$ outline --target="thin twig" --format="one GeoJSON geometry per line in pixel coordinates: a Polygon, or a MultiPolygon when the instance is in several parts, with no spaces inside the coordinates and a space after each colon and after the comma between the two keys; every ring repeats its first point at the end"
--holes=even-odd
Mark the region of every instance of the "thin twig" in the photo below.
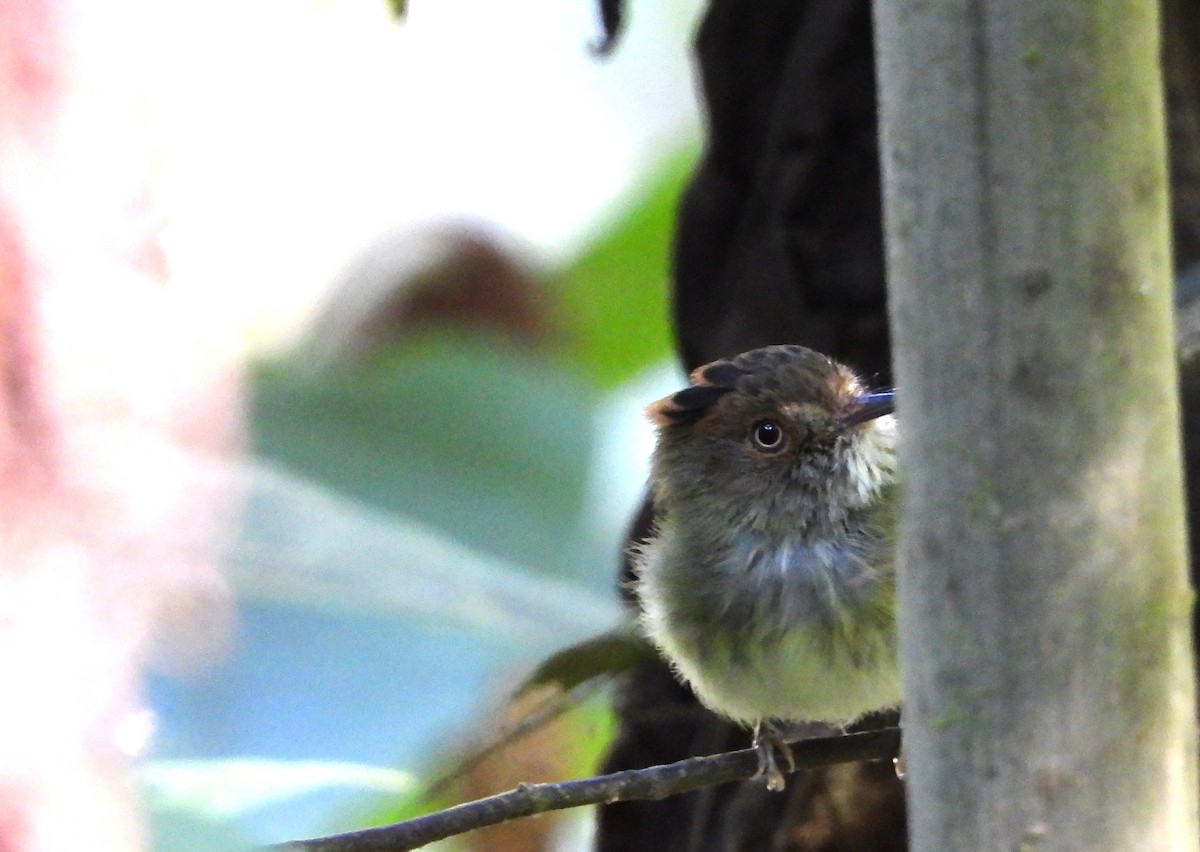
{"type": "Polygon", "coordinates": [[[570,711],[578,708],[608,685],[608,678],[594,678],[567,692],[557,692],[540,702],[512,725],[501,731],[491,740],[467,756],[426,786],[423,792],[429,798],[434,798],[445,792],[455,783],[487,759],[517,743],[525,737],[537,731],[570,711]]]}
{"type": "MultiPolygon", "coordinates": [[[[632,800],[654,800],[711,785],[752,778],[758,770],[758,756],[754,748],[694,758],[670,764],[566,782],[520,785],[511,791],[396,824],[321,838],[293,841],[274,848],[294,852],[402,852],[475,829],[552,810],[632,800]]],[[[790,745],[796,770],[861,760],[893,758],[899,753],[900,729],[894,728],[805,740],[790,745]]]]}

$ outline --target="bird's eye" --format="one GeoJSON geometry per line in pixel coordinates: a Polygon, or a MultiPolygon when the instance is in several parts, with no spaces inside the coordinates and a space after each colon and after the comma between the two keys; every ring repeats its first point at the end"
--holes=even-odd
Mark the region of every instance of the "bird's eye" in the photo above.
{"type": "Polygon", "coordinates": [[[785,434],[783,428],[774,420],[765,419],[756,422],[751,429],[751,441],[755,448],[763,452],[773,453],[782,449],[785,443],[785,434]]]}

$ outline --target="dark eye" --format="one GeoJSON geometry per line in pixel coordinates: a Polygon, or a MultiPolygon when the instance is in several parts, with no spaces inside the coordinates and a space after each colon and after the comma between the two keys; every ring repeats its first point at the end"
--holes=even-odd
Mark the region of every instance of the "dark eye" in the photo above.
{"type": "Polygon", "coordinates": [[[763,452],[776,452],[783,448],[785,441],[785,434],[783,428],[775,420],[760,420],[755,423],[751,430],[751,440],[755,448],[763,452]]]}

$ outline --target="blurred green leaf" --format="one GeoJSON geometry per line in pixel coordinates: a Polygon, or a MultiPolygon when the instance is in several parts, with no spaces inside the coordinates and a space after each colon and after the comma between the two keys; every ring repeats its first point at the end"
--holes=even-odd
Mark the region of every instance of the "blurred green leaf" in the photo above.
{"type": "Polygon", "coordinates": [[[644,185],[624,215],[614,222],[562,275],[559,326],[566,331],[569,358],[603,388],[616,387],[643,370],[670,357],[674,347],[669,315],[669,293],[670,249],[677,203],[695,164],[696,152],[690,149],[667,158],[644,185]]]}
{"type": "MultiPolygon", "coordinates": [[[[567,766],[560,781],[592,776],[606,754],[616,730],[616,722],[608,695],[602,692],[593,692],[583,699],[566,698],[573,703],[565,714],[547,714],[546,721],[566,719],[570,730],[556,745],[558,756],[567,766]]],[[[442,779],[429,788],[420,788],[406,794],[377,802],[357,816],[347,815],[344,831],[368,825],[386,825],[411,819],[459,804],[450,792],[450,782],[462,776],[457,770],[452,775],[442,779]]],[[[461,764],[467,774],[477,755],[469,755],[461,764]]],[[[492,743],[477,754],[490,753],[497,743],[492,743]]],[[[520,748],[522,743],[518,737],[509,747],[520,748]]]]}
{"type": "Polygon", "coordinates": [[[443,530],[462,543],[530,567],[578,577],[597,555],[581,553],[578,546],[595,439],[594,412],[598,396],[574,375],[517,348],[491,339],[440,334],[414,338],[375,365],[339,366],[317,371],[289,361],[262,367],[256,372],[252,422],[257,453],[370,506],[401,515],[443,530]]]}
{"type": "Polygon", "coordinates": [[[579,772],[571,774],[577,777],[584,777],[596,774],[607,754],[617,730],[617,722],[610,697],[607,693],[598,693],[581,702],[577,711],[580,735],[573,741],[574,757],[579,767],[579,772]]]}
{"type": "Polygon", "coordinates": [[[226,553],[226,568],[242,599],[299,604],[308,609],[388,614],[410,622],[420,617],[430,625],[493,637],[495,642],[549,649],[571,637],[583,637],[617,623],[622,609],[612,594],[583,587],[578,583],[524,570],[520,565],[473,549],[429,526],[396,514],[371,508],[305,478],[262,463],[237,468],[238,478],[230,487],[246,496],[239,534],[226,553]]]}
{"type": "Polygon", "coordinates": [[[594,678],[618,675],[640,663],[656,656],[655,650],[647,640],[631,630],[614,630],[585,640],[558,651],[542,662],[517,690],[518,696],[540,686],[555,685],[566,692],[594,678]]]}
{"type": "Polygon", "coordinates": [[[261,849],[261,845],[252,841],[231,818],[220,818],[197,813],[183,808],[159,807],[150,802],[145,815],[150,836],[150,849],[154,852],[254,852],[261,849]]]}
{"type": "Polygon", "coordinates": [[[413,789],[417,783],[411,774],[387,768],[354,764],[316,761],[278,761],[255,759],[161,761],[148,763],[140,769],[139,776],[149,796],[159,807],[180,810],[203,816],[232,817],[286,799],[300,796],[328,786],[352,787],[364,790],[403,793],[413,789]]]}
{"type": "Polygon", "coordinates": [[[404,18],[407,12],[407,0],[388,0],[391,11],[394,17],[398,19],[404,18]]]}

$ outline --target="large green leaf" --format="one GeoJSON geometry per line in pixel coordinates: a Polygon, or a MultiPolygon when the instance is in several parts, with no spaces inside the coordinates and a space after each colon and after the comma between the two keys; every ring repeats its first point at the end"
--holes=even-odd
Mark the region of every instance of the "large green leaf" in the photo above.
{"type": "Polygon", "coordinates": [[[695,163],[696,152],[692,148],[665,159],[635,196],[623,214],[562,275],[559,325],[566,330],[569,357],[602,387],[613,387],[627,381],[641,371],[670,357],[673,341],[669,317],[670,248],[677,202],[695,163]]]}
{"type": "Polygon", "coordinates": [[[468,545],[530,567],[568,574],[577,573],[593,554],[580,554],[578,544],[594,442],[594,394],[574,376],[514,347],[493,341],[453,336],[425,336],[407,343],[374,365],[333,367],[314,372],[290,363],[261,368],[256,377],[253,419],[255,445],[259,454],[368,505],[430,525],[468,545]]]}

